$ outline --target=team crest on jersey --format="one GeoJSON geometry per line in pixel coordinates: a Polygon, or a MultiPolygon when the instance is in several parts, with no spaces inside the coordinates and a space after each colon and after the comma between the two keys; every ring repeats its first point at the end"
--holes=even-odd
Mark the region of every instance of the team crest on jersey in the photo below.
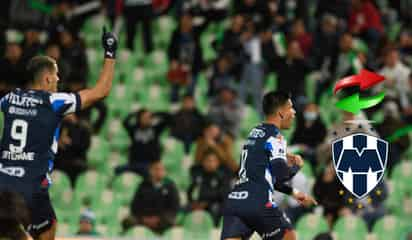
{"type": "Polygon", "coordinates": [[[376,187],[383,177],[386,168],[388,155],[388,144],[386,141],[376,137],[361,133],[357,133],[335,140],[332,144],[332,155],[334,165],[338,178],[348,191],[358,198],[363,198],[376,187]]]}

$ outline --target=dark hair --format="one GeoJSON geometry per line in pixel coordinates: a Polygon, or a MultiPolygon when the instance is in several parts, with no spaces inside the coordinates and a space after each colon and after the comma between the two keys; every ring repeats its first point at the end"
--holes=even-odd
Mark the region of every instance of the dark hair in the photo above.
{"type": "Polygon", "coordinates": [[[27,79],[29,84],[34,83],[38,78],[41,73],[46,70],[53,71],[55,68],[56,61],[52,58],[47,56],[36,56],[32,58],[31,58],[26,68],[27,75],[27,79]]]}
{"type": "Polygon", "coordinates": [[[262,106],[264,115],[266,116],[270,115],[274,113],[278,110],[278,108],[284,105],[291,97],[292,96],[288,93],[280,91],[271,91],[264,96],[262,106]]]}
{"type": "Polygon", "coordinates": [[[13,239],[19,240],[22,239],[26,239],[26,235],[24,231],[23,227],[28,225],[29,221],[29,216],[28,211],[23,198],[18,193],[10,191],[1,191],[0,194],[0,238],[13,239]]]}

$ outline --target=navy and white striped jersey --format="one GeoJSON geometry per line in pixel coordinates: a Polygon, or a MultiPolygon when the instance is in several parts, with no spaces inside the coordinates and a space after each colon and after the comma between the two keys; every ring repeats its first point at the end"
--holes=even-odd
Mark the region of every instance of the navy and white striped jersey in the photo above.
{"type": "MultiPolygon", "coordinates": [[[[279,130],[275,125],[263,123],[252,129],[242,150],[241,157],[241,167],[239,171],[239,181],[234,191],[241,190],[255,189],[252,192],[257,193],[256,189],[259,189],[258,193],[263,195],[259,197],[253,196],[250,197],[262,199],[258,202],[264,201],[265,204],[272,204],[273,207],[276,207],[276,203],[272,200],[272,194],[275,190],[290,194],[292,190],[285,182],[291,179],[297,172],[300,169],[296,167],[289,167],[287,164],[287,159],[286,155],[287,151],[287,143],[285,138],[280,134],[279,130]]],[[[231,198],[230,193],[228,198],[231,198]]]]}
{"type": "Polygon", "coordinates": [[[4,115],[4,123],[3,134],[0,147],[0,181],[3,184],[10,182],[32,183],[47,186],[51,183],[48,173],[52,172],[54,159],[58,148],[58,144],[60,125],[62,118],[66,115],[80,110],[81,103],[80,96],[76,93],[50,93],[45,91],[16,89],[9,93],[0,100],[1,110],[4,115]]]}

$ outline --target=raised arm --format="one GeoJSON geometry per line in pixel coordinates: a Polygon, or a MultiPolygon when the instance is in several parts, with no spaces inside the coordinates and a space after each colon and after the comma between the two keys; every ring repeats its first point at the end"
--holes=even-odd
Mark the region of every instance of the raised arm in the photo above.
{"type": "Polygon", "coordinates": [[[82,90],[79,93],[81,101],[81,110],[89,107],[95,103],[103,99],[108,96],[112,87],[112,82],[114,74],[115,66],[115,61],[117,46],[117,39],[115,35],[110,32],[106,32],[106,28],[103,28],[102,43],[105,53],[103,67],[98,80],[94,87],[82,90]]]}

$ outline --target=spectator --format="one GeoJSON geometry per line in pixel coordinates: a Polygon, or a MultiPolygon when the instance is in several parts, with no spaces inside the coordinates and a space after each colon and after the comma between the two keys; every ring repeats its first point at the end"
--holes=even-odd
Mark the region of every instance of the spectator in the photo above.
{"type": "Polygon", "coordinates": [[[202,29],[205,29],[210,23],[215,22],[219,23],[228,15],[230,2],[229,0],[216,0],[212,1],[192,0],[187,0],[183,2],[183,7],[182,12],[186,11],[190,9],[198,20],[196,26],[202,26],[202,29]]]}
{"type": "Polygon", "coordinates": [[[245,17],[242,15],[234,15],[231,20],[231,25],[229,29],[225,31],[222,39],[220,44],[217,48],[216,51],[222,54],[227,54],[231,59],[234,72],[236,79],[240,79],[242,71],[243,64],[246,58],[246,54],[243,47],[243,37],[242,36],[245,24],[245,17]]]}
{"type": "Polygon", "coordinates": [[[202,68],[203,64],[202,50],[200,46],[200,38],[198,30],[193,28],[193,18],[190,12],[185,12],[180,18],[180,23],[178,28],[173,33],[168,50],[170,65],[168,76],[169,81],[172,83],[171,101],[175,102],[179,100],[179,91],[181,86],[187,86],[187,94],[193,95],[196,85],[198,74],[202,68]]]}
{"type": "Polygon", "coordinates": [[[357,70],[362,66],[359,66],[359,61],[360,59],[358,53],[354,47],[354,43],[352,34],[348,32],[342,34],[339,40],[339,50],[336,58],[332,67],[333,70],[332,79],[338,80],[346,76],[351,75],[357,73],[357,70]]]}
{"type": "Polygon", "coordinates": [[[318,0],[315,15],[316,19],[321,19],[325,16],[323,15],[329,14],[335,16],[336,18],[337,16],[339,29],[343,29],[345,28],[347,24],[346,23],[349,16],[349,13],[351,5],[351,0],[318,0]]]}
{"type": "Polygon", "coordinates": [[[263,21],[263,14],[264,14],[266,10],[262,0],[240,0],[238,1],[234,1],[234,13],[237,14],[245,15],[249,17],[255,22],[259,22],[263,21]]]}
{"type": "Polygon", "coordinates": [[[285,16],[286,23],[289,25],[296,19],[301,19],[306,23],[308,23],[308,10],[307,1],[303,0],[280,0],[279,5],[279,10],[282,15],[285,16]]]}
{"type": "Polygon", "coordinates": [[[152,30],[151,24],[153,16],[152,0],[124,0],[124,9],[123,11],[126,23],[127,37],[126,42],[127,48],[133,51],[135,42],[134,41],[135,36],[136,32],[136,25],[140,22],[142,22],[143,41],[144,49],[146,53],[150,53],[153,49],[152,30]]]}
{"type": "Polygon", "coordinates": [[[149,228],[156,233],[162,233],[170,227],[175,224],[175,220],[177,212],[179,209],[179,198],[178,191],[174,183],[170,180],[166,178],[166,171],[162,162],[158,160],[151,163],[149,169],[149,176],[141,183],[136,192],[131,205],[131,212],[133,216],[137,221],[138,224],[141,224],[149,228]]]}
{"type": "Polygon", "coordinates": [[[59,81],[61,81],[65,86],[68,77],[70,73],[72,70],[70,66],[66,61],[66,60],[62,58],[61,54],[61,50],[59,46],[55,43],[51,43],[47,45],[45,52],[46,55],[56,60],[58,66],[59,76],[59,81]]]}
{"type": "Polygon", "coordinates": [[[256,26],[254,22],[249,19],[246,23],[245,31],[242,33],[241,38],[243,45],[244,50],[247,56],[242,66],[242,72],[240,82],[239,93],[239,97],[245,104],[249,95],[251,95],[253,100],[253,107],[261,113],[261,102],[263,89],[264,79],[264,73],[261,43],[256,26]]]}
{"type": "Polygon", "coordinates": [[[404,31],[401,32],[399,38],[399,49],[402,60],[410,64],[412,63],[412,32],[404,30],[404,31]]]}
{"type": "Polygon", "coordinates": [[[384,180],[381,180],[375,188],[376,190],[369,193],[367,197],[361,199],[357,199],[352,206],[352,210],[354,214],[359,215],[363,218],[367,225],[369,231],[372,231],[372,227],[376,222],[378,220],[385,215],[386,211],[384,204],[385,201],[388,196],[388,189],[387,185],[384,180]],[[362,208],[358,208],[359,204],[361,204],[362,208]]]}
{"type": "Polygon", "coordinates": [[[210,151],[206,151],[202,157],[200,165],[195,165],[190,169],[191,183],[188,192],[188,198],[191,211],[192,210],[205,210],[209,212],[213,218],[216,227],[219,225],[222,214],[222,210],[224,200],[229,189],[229,179],[226,170],[220,166],[220,161],[217,154],[211,150],[210,151]]]}
{"type": "Polygon", "coordinates": [[[385,77],[385,81],[374,88],[375,92],[380,92],[385,88],[386,98],[390,97],[392,99],[396,100],[400,100],[400,96],[403,91],[402,89],[408,89],[408,77],[411,72],[409,68],[405,64],[400,61],[399,57],[399,53],[397,49],[391,48],[386,52],[384,60],[384,64],[383,68],[378,72],[385,77]]]}
{"type": "MultiPolygon", "coordinates": [[[[393,101],[388,101],[383,104],[384,119],[382,123],[377,126],[377,130],[380,135],[383,139],[387,139],[399,129],[407,126],[401,118],[401,115],[397,104],[393,101]]],[[[405,135],[393,141],[389,141],[389,147],[390,151],[388,153],[388,157],[389,161],[387,163],[387,168],[389,172],[401,159],[401,155],[409,148],[410,144],[410,140],[408,135],[405,135]]]]}
{"type": "Polygon", "coordinates": [[[239,167],[236,161],[234,160],[232,150],[233,141],[232,138],[223,133],[219,127],[213,122],[205,123],[202,136],[197,140],[196,145],[195,159],[196,163],[201,163],[202,157],[210,148],[218,155],[218,157],[221,161],[222,166],[226,167],[228,169],[233,173],[236,173],[239,167]]]}
{"type": "Polygon", "coordinates": [[[264,17],[264,25],[267,26],[269,31],[272,32],[277,32],[281,30],[284,30],[284,28],[286,21],[286,17],[280,13],[281,9],[279,9],[281,1],[282,0],[267,0],[265,6],[267,9],[266,13],[264,17]]]}
{"type": "Polygon", "coordinates": [[[56,157],[56,168],[61,170],[67,173],[70,178],[72,185],[74,188],[76,179],[82,172],[87,170],[87,162],[86,158],[87,152],[91,142],[91,132],[87,122],[82,121],[76,114],[72,114],[65,117],[61,127],[61,132],[59,142],[59,149],[58,153],[56,157]]]}
{"type": "Polygon", "coordinates": [[[319,108],[316,104],[310,103],[305,106],[304,111],[302,115],[298,115],[296,129],[292,137],[291,143],[298,146],[302,152],[302,156],[310,161],[312,167],[316,167],[317,164],[316,159],[316,149],[319,144],[322,143],[326,135],[326,128],[319,115],[319,108]]]}
{"type": "Polygon", "coordinates": [[[61,49],[62,57],[70,66],[73,71],[71,71],[67,78],[67,82],[75,82],[86,83],[88,72],[88,64],[85,49],[82,43],[73,32],[72,32],[67,28],[63,27],[59,33],[59,44],[61,49]]]}
{"type": "Polygon", "coordinates": [[[314,35],[313,46],[311,50],[310,56],[313,66],[320,74],[317,80],[315,96],[318,101],[321,95],[331,84],[334,80],[332,75],[334,70],[333,68],[336,64],[339,48],[338,20],[334,15],[324,14],[319,28],[314,35]]]}
{"type": "Polygon", "coordinates": [[[235,76],[233,72],[232,65],[232,61],[229,55],[223,55],[219,57],[218,57],[208,73],[209,85],[208,93],[208,97],[211,97],[216,95],[218,90],[224,86],[233,85],[235,84],[235,76]]]}
{"type": "Polygon", "coordinates": [[[332,15],[326,14],[322,19],[320,26],[318,30],[314,35],[313,46],[311,50],[311,56],[314,60],[314,64],[317,69],[321,69],[324,64],[330,65],[327,69],[330,73],[331,72],[330,68],[332,64],[331,62],[335,60],[338,51],[339,45],[338,46],[339,40],[339,35],[337,27],[338,19],[332,15]]]}
{"type": "Polygon", "coordinates": [[[373,4],[370,0],[352,0],[352,4],[349,16],[348,23],[348,28],[351,33],[361,38],[368,43],[372,51],[376,49],[378,42],[380,37],[383,32],[383,26],[381,20],[381,14],[377,8],[373,4]]]}
{"type": "Polygon", "coordinates": [[[208,116],[211,120],[217,124],[222,131],[233,139],[235,139],[238,135],[243,112],[243,105],[239,99],[238,99],[236,90],[230,86],[226,86],[221,88],[217,96],[211,100],[210,105],[208,116]]]}
{"type": "Polygon", "coordinates": [[[407,88],[402,89],[400,101],[401,107],[402,112],[406,122],[408,123],[412,123],[412,73],[410,73],[408,79],[408,84],[407,88]]]}
{"type": "Polygon", "coordinates": [[[15,43],[8,43],[6,47],[5,55],[0,61],[0,74],[1,78],[0,81],[0,91],[1,95],[5,95],[8,91],[16,87],[23,87],[25,80],[24,71],[25,67],[22,58],[22,49],[19,44],[15,43]]]}
{"type": "Polygon", "coordinates": [[[126,171],[132,171],[143,176],[147,176],[147,169],[149,164],[160,159],[161,155],[160,135],[168,124],[168,115],[160,113],[156,114],[157,120],[149,110],[145,109],[142,109],[137,112],[132,113],[127,116],[123,123],[132,141],[132,143],[129,149],[129,159],[128,164],[116,168],[114,173],[120,174],[126,171]]]}
{"type": "Polygon", "coordinates": [[[78,236],[84,236],[95,237],[100,235],[95,229],[95,223],[96,219],[95,215],[92,211],[88,210],[86,210],[81,214],[79,222],[79,229],[77,233],[78,236]]]}
{"type": "Polygon", "coordinates": [[[289,41],[297,41],[305,57],[308,57],[310,51],[312,47],[312,35],[306,31],[306,29],[304,23],[302,19],[296,19],[291,26],[290,39],[289,41]]]}
{"type": "Polygon", "coordinates": [[[171,131],[171,135],[180,140],[184,143],[185,149],[186,154],[190,152],[190,148],[192,143],[201,135],[204,119],[203,115],[199,111],[196,107],[194,99],[192,95],[186,95],[183,99],[181,109],[177,112],[173,116],[170,128],[171,131]]]}
{"type": "Polygon", "coordinates": [[[24,62],[28,62],[31,58],[39,54],[42,47],[42,45],[40,42],[40,34],[39,30],[32,28],[31,28],[24,32],[24,38],[22,43],[23,53],[23,57],[22,57],[24,62]]]}
{"type": "Polygon", "coordinates": [[[289,92],[292,94],[294,103],[296,104],[298,108],[302,106],[306,100],[304,84],[305,86],[305,78],[309,71],[309,65],[305,62],[303,53],[298,42],[296,41],[292,41],[288,43],[288,44],[286,57],[277,59],[275,72],[277,72],[278,76],[278,89],[285,92],[289,92]]]}
{"type": "Polygon", "coordinates": [[[314,195],[318,202],[324,209],[324,214],[329,224],[329,226],[333,226],[333,224],[338,217],[343,214],[348,214],[350,211],[344,207],[344,199],[339,195],[339,191],[343,189],[343,187],[337,178],[333,165],[329,164],[326,168],[324,172],[317,177],[313,189],[314,195]]]}

